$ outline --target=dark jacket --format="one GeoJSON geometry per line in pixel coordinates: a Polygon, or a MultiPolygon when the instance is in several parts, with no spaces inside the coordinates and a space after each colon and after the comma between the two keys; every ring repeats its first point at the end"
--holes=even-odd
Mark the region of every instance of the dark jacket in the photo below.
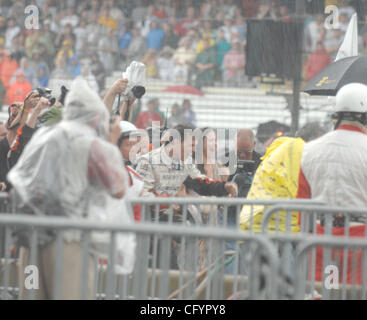
{"type": "Polygon", "coordinates": [[[17,129],[19,130],[15,141],[10,149],[10,153],[7,159],[7,167],[8,171],[16,164],[26,145],[29,142],[33,135],[36,130],[36,129],[30,127],[26,125],[24,125],[21,129],[17,129]]]}

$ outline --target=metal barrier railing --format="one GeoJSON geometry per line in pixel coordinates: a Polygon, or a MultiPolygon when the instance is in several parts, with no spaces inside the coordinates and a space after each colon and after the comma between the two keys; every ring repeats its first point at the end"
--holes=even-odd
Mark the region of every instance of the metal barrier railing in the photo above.
{"type": "MultiPolygon", "coordinates": [[[[286,226],[285,231],[281,234],[291,234],[291,228],[290,221],[292,216],[296,211],[300,216],[300,235],[305,235],[307,239],[321,234],[335,238],[342,238],[347,240],[353,237],[366,238],[366,227],[365,223],[367,215],[367,209],[362,209],[335,207],[330,207],[314,205],[304,206],[300,205],[278,204],[269,209],[264,213],[262,229],[263,234],[268,235],[279,252],[282,252],[285,258],[281,263],[294,270],[295,266],[289,261],[295,258],[295,240],[291,238],[291,242],[283,241],[278,241],[276,235],[280,234],[279,229],[269,231],[269,222],[275,215],[278,222],[280,212],[285,212],[286,218],[286,226]],[[335,218],[339,220],[335,225],[335,218]]],[[[351,284],[351,280],[348,276],[352,270],[348,274],[347,270],[354,255],[349,254],[347,249],[337,251],[326,248],[315,247],[311,249],[307,266],[312,298],[315,286],[315,283],[319,283],[317,287],[322,288],[321,283],[325,266],[337,264],[342,271],[343,287],[342,298],[345,299],[347,292],[347,287],[351,284]]],[[[329,299],[329,291],[323,290],[323,299],[329,299]]],[[[361,261],[358,261],[356,267],[361,269],[361,261]]]]}
{"type": "MultiPolygon", "coordinates": [[[[11,199],[6,192],[0,192],[0,214],[5,213],[10,213],[15,212],[14,205],[14,204],[11,200],[11,199]]],[[[4,256],[5,252],[4,253],[5,233],[4,227],[0,226],[0,258],[4,256]]]]}
{"type": "MultiPolygon", "coordinates": [[[[254,212],[260,208],[266,209],[278,205],[296,205],[305,207],[321,203],[313,200],[305,199],[292,199],[252,200],[236,198],[209,198],[198,197],[194,198],[147,198],[143,199],[139,198],[130,200],[132,205],[137,204],[141,205],[142,220],[160,223],[194,225],[211,226],[217,226],[222,228],[229,227],[238,229],[239,221],[239,216],[243,206],[247,206],[248,211],[251,212],[249,233],[253,233],[254,217],[254,212]],[[174,210],[174,206],[179,207],[180,210],[174,210]]],[[[284,248],[279,247],[275,242],[277,253],[282,259],[282,264],[289,265],[287,277],[289,276],[294,265],[290,265],[290,259],[289,254],[291,243],[284,248]]],[[[225,245],[227,252],[232,252],[233,256],[240,255],[240,248],[236,242],[226,241],[225,245]]],[[[238,261],[233,258],[233,261],[226,266],[225,270],[225,274],[232,274],[236,272],[235,268],[238,261]]],[[[200,241],[200,247],[205,249],[207,245],[206,241],[200,241]]],[[[153,240],[153,248],[157,251],[158,242],[153,240]]],[[[182,249],[181,255],[185,254],[182,249]]],[[[205,259],[205,255],[200,256],[205,259]]]]}
{"type": "MultiPolygon", "coordinates": [[[[13,245],[13,232],[22,229],[28,230],[30,238],[29,265],[33,265],[38,261],[40,252],[44,249],[40,245],[39,236],[46,229],[52,229],[54,233],[55,270],[51,272],[54,278],[47,297],[56,299],[65,297],[62,287],[62,265],[65,244],[62,235],[71,230],[79,231],[82,240],[79,244],[80,273],[80,298],[117,299],[222,299],[230,297],[234,299],[291,298],[303,299],[306,293],[313,299],[315,288],[322,292],[322,299],[340,298],[344,299],[356,296],[365,297],[365,252],[358,254],[358,259],[348,250],[349,230],[354,216],[364,217],[366,210],[315,205],[315,202],[300,200],[259,200],[204,198],[158,198],[153,199],[131,199],[131,204],[141,204],[142,222],[126,226],[97,225],[85,220],[78,221],[53,217],[36,217],[4,214],[0,215],[0,229],[3,228],[5,248],[0,271],[0,299],[16,298],[19,294],[24,298],[23,289],[18,290],[19,260],[10,252],[13,245]],[[137,234],[136,261],[133,273],[129,275],[117,275],[113,273],[114,245],[110,246],[107,259],[90,259],[89,252],[92,246],[91,235],[95,231],[102,231],[108,234],[112,242],[119,232],[133,232],[137,234]],[[329,247],[313,246],[310,250],[307,261],[301,262],[305,272],[302,278],[298,277],[299,258],[296,252],[297,248],[310,238],[323,239],[317,233],[316,224],[321,215],[325,216],[324,222],[325,234],[331,235],[333,230],[333,215],[345,215],[345,233],[343,238],[335,241],[341,241],[346,245],[337,251],[329,247]],[[245,233],[228,228],[226,213],[232,205],[238,208],[236,214],[244,204],[270,207],[263,215],[263,233],[245,233]],[[269,232],[267,226],[271,216],[286,211],[286,220],[290,221],[292,212],[301,212],[301,231],[297,234],[291,234],[290,223],[286,223],[286,232],[269,232]],[[323,286],[323,271],[326,266],[337,264],[340,269],[342,290],[336,294],[323,286]],[[193,218],[189,218],[190,213],[188,209],[190,205],[208,205],[212,208],[206,213],[214,216],[219,207],[224,208],[222,223],[216,224],[213,217],[199,223],[193,218]],[[298,290],[300,280],[307,284],[302,298],[298,292],[295,296],[290,294],[286,284],[290,277],[290,285],[298,290]],[[90,280],[88,272],[88,265],[92,267],[94,293],[89,293],[90,280]],[[181,215],[177,221],[174,215],[173,205],[181,205],[181,215]],[[166,205],[166,217],[163,222],[159,219],[161,205],[166,205]],[[228,250],[224,244],[228,241],[232,241],[234,245],[233,250],[228,250]],[[233,271],[229,273],[223,271],[229,264],[233,264],[233,271]],[[358,269],[358,275],[354,276],[354,271],[358,269]]],[[[31,290],[26,298],[34,299],[39,297],[36,291],[31,290]]]]}
{"type": "MultiPolygon", "coordinates": [[[[317,222],[322,223],[324,234],[332,234],[333,226],[345,228],[345,236],[349,237],[349,228],[357,222],[360,225],[365,225],[367,218],[367,209],[360,209],[344,207],[317,205],[310,203],[306,206],[298,203],[278,203],[265,211],[263,216],[262,233],[267,234],[269,230],[269,223],[275,214],[278,227],[279,216],[281,211],[285,211],[286,218],[285,229],[285,233],[291,233],[291,223],[290,223],[292,215],[296,212],[300,217],[300,232],[310,234],[317,234],[317,222]],[[335,225],[335,215],[339,223],[335,225]]],[[[279,233],[279,229],[277,228],[272,232],[279,233]]]]}
{"type": "MultiPolygon", "coordinates": [[[[11,266],[10,261],[10,245],[13,232],[20,229],[29,231],[30,237],[27,265],[38,266],[40,277],[43,283],[45,297],[55,299],[91,298],[122,299],[223,299],[229,296],[236,297],[246,289],[248,299],[278,298],[277,281],[278,260],[273,247],[268,241],[261,237],[223,228],[156,224],[152,223],[139,223],[121,226],[93,223],[86,220],[78,220],[55,217],[34,217],[23,215],[0,215],[0,225],[5,228],[5,255],[1,286],[3,297],[9,294],[11,266]],[[136,259],[134,271],[131,275],[117,276],[113,271],[113,266],[115,245],[114,240],[118,233],[136,232],[137,238],[136,259]],[[170,257],[174,252],[171,245],[175,242],[184,247],[193,244],[191,254],[193,258],[198,258],[197,245],[200,239],[206,239],[210,245],[208,247],[210,253],[205,264],[205,269],[199,271],[196,259],[185,265],[185,257],[182,257],[177,270],[170,270],[170,257]],[[226,260],[224,245],[225,240],[240,241],[247,244],[245,259],[248,269],[243,273],[238,271],[233,275],[224,275],[223,270],[226,260]],[[92,247],[91,234],[96,231],[108,233],[111,242],[106,265],[100,264],[94,265],[89,254],[92,247]],[[72,230],[78,231],[82,237],[72,257],[67,250],[69,243],[64,240],[64,235],[72,230]],[[72,286],[65,292],[65,287],[70,279],[65,282],[65,261],[71,259],[67,274],[78,273],[79,285],[78,291],[72,286]],[[47,230],[52,230],[54,234],[51,246],[42,244],[42,234],[47,230]],[[159,240],[159,250],[150,250],[151,241],[159,240]],[[91,282],[94,289],[92,295],[90,290],[91,282]]],[[[39,297],[39,291],[31,289],[25,291],[22,276],[24,264],[18,263],[19,285],[19,293],[21,298],[34,299],[39,297]]],[[[239,265],[237,260],[237,271],[239,265]]]]}
{"type": "Polygon", "coordinates": [[[309,258],[311,251],[317,248],[322,248],[330,250],[335,256],[346,251],[351,254],[353,258],[350,264],[342,266],[338,265],[336,261],[323,265],[322,276],[318,284],[318,289],[322,291],[322,299],[340,299],[344,300],[349,299],[359,299],[366,300],[367,263],[367,239],[360,239],[356,238],[350,239],[342,238],[338,238],[330,236],[313,236],[303,240],[297,247],[296,258],[296,266],[295,299],[303,299],[307,290],[311,291],[313,297],[316,282],[312,281],[308,281],[308,277],[310,270],[309,258]],[[346,285],[346,274],[347,268],[352,280],[351,284],[346,285]]]}
{"type": "MultiPolygon", "coordinates": [[[[209,225],[216,225],[225,227],[238,224],[239,219],[239,215],[244,205],[251,207],[251,211],[256,206],[264,206],[265,209],[279,204],[286,205],[301,205],[305,206],[321,204],[313,200],[305,199],[296,199],[250,200],[243,198],[192,197],[186,198],[171,197],[169,198],[138,198],[126,200],[133,205],[141,205],[142,221],[157,221],[171,223],[184,223],[191,222],[192,224],[209,225]],[[215,214],[219,212],[221,213],[220,221],[218,221],[219,215],[215,214]],[[181,208],[175,210],[174,206],[181,208]],[[177,211],[180,215],[176,215],[177,211]],[[179,220],[175,218],[179,216],[179,220]]],[[[253,219],[250,220],[250,232],[252,229],[253,219]]]]}

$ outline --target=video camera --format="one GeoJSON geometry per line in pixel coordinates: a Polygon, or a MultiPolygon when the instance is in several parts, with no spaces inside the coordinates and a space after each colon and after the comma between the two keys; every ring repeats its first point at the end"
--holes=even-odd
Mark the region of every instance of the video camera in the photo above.
{"type": "Polygon", "coordinates": [[[139,99],[145,94],[146,90],[145,91],[146,73],[146,68],[145,64],[141,63],[142,62],[133,61],[126,70],[123,74],[123,78],[127,79],[128,83],[127,87],[126,94],[129,98],[134,98],[139,99]]]}
{"type": "Polygon", "coordinates": [[[254,175],[256,168],[255,161],[251,160],[242,160],[238,159],[237,161],[237,165],[236,172],[235,174],[246,173],[250,175],[254,175]]]}
{"type": "Polygon", "coordinates": [[[256,169],[256,166],[255,161],[249,160],[243,160],[237,159],[237,163],[236,170],[235,174],[232,177],[231,182],[235,182],[238,186],[238,193],[239,197],[247,197],[248,192],[251,186],[256,169]]]}

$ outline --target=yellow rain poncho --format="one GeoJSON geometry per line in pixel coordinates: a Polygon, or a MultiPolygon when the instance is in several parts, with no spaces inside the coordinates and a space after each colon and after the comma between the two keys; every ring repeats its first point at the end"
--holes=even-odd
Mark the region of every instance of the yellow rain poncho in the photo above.
{"type": "MultiPolygon", "coordinates": [[[[296,197],[298,186],[298,179],[302,154],[305,143],[301,138],[282,137],[277,139],[270,145],[262,159],[262,161],[255,174],[252,185],[249,191],[247,199],[291,199],[296,197]]],[[[250,230],[251,212],[253,215],[253,224],[252,231],[257,232],[261,232],[262,228],[262,219],[264,206],[254,206],[251,211],[251,206],[244,205],[240,215],[240,229],[245,230],[250,230]]],[[[298,212],[293,212],[291,222],[291,232],[299,232],[298,219],[298,212]]],[[[286,219],[286,214],[283,210],[279,215],[279,231],[285,231],[286,219]]],[[[274,214],[269,222],[269,226],[268,230],[276,230],[276,214],[274,214]]]]}

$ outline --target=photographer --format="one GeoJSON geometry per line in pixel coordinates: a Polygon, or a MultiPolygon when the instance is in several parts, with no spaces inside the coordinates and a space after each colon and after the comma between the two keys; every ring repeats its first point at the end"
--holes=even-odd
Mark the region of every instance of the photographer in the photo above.
{"type": "Polygon", "coordinates": [[[111,115],[113,112],[113,107],[116,96],[118,95],[118,103],[117,110],[116,114],[120,115],[120,120],[131,121],[133,112],[132,111],[132,107],[136,99],[140,99],[145,93],[145,80],[146,66],[142,63],[133,61],[126,70],[123,74],[121,79],[116,80],[112,86],[107,92],[105,96],[103,101],[111,115]],[[123,104],[120,103],[121,96],[123,96],[123,104]]]}
{"type": "Polygon", "coordinates": [[[26,144],[30,141],[36,129],[35,128],[37,119],[41,112],[46,108],[50,106],[50,101],[44,97],[40,97],[39,101],[29,116],[24,126],[18,129],[16,138],[13,142],[10,148],[10,151],[7,158],[7,166],[9,170],[15,165],[24,149],[26,144]]]}
{"type": "MultiPolygon", "coordinates": [[[[25,99],[24,103],[15,102],[10,105],[8,109],[9,116],[8,120],[6,124],[7,133],[5,137],[0,140],[0,191],[4,191],[8,189],[8,184],[6,178],[7,174],[9,170],[8,165],[8,154],[10,150],[10,147],[16,139],[18,130],[24,125],[27,120],[29,110],[33,108],[38,102],[39,98],[36,93],[32,93],[25,99]]],[[[25,125],[23,128],[28,126],[25,125]]]]}
{"type": "Polygon", "coordinates": [[[256,151],[254,151],[256,143],[254,135],[251,129],[240,129],[237,134],[237,168],[235,173],[231,176],[229,180],[237,183],[239,190],[239,197],[247,197],[247,195],[252,183],[253,177],[261,161],[260,156],[256,151]]]}
{"type": "MultiPolygon", "coordinates": [[[[107,108],[110,114],[112,114],[114,102],[116,98],[116,96],[120,94],[124,94],[127,88],[128,80],[126,79],[119,79],[115,81],[111,87],[107,92],[104,97],[103,101],[107,108]]],[[[127,110],[127,100],[123,100],[125,101],[119,106],[118,106],[121,119],[122,121],[123,119],[124,121],[123,116],[127,110]]],[[[132,115],[132,112],[130,112],[135,101],[135,99],[130,100],[128,111],[129,109],[129,119],[132,115]]]]}
{"type": "MultiPolygon", "coordinates": [[[[24,110],[27,118],[25,125],[18,128],[16,137],[12,143],[10,148],[10,152],[8,152],[6,165],[8,171],[16,164],[25,147],[32,137],[35,132],[41,125],[45,125],[60,121],[61,117],[61,106],[68,91],[65,87],[61,87],[61,95],[57,103],[55,98],[51,96],[51,90],[46,88],[38,88],[32,91],[28,96],[32,96],[38,99],[36,104],[31,113],[29,110],[24,110]],[[45,113],[43,111],[52,106],[54,107],[45,113]],[[51,117],[56,118],[52,120],[51,117]]],[[[28,97],[24,100],[27,101],[28,97]]]]}

